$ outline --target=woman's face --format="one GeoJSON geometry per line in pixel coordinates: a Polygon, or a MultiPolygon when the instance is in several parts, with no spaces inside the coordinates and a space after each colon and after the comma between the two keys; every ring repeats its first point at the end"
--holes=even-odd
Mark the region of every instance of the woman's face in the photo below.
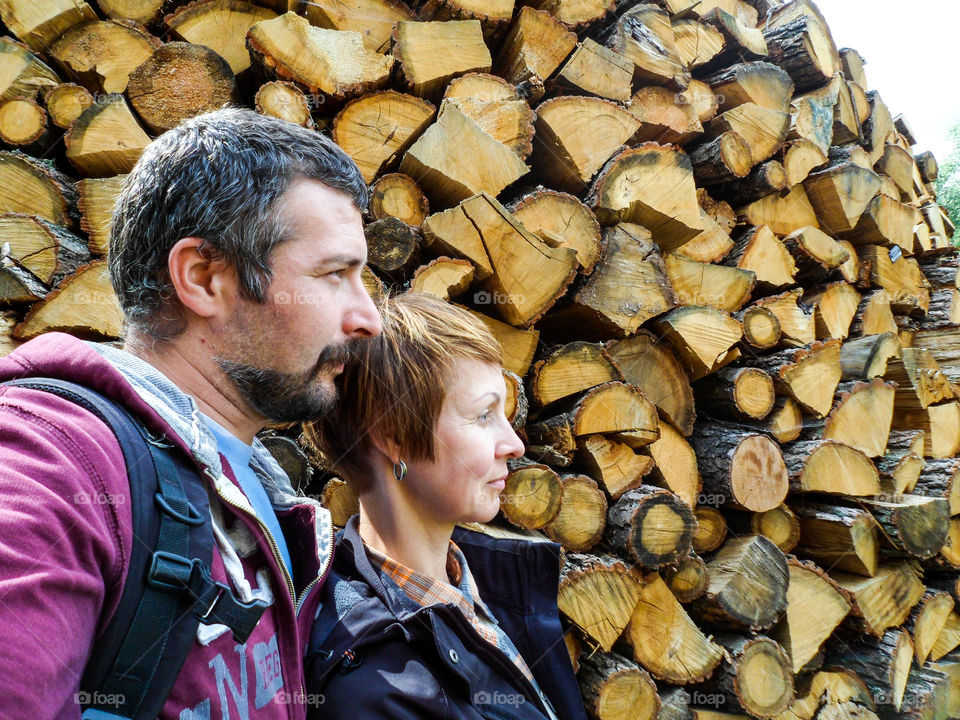
{"type": "Polygon", "coordinates": [[[458,360],[452,368],[446,387],[446,395],[435,430],[433,461],[417,460],[408,463],[408,476],[402,482],[421,510],[440,522],[488,522],[498,513],[500,492],[504,489],[508,459],[519,457],[525,452],[523,444],[505,417],[505,384],[500,367],[474,360],[458,360]]]}

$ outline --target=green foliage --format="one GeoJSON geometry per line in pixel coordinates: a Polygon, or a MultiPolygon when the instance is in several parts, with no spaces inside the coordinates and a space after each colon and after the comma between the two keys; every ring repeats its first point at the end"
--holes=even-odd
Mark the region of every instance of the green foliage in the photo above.
{"type": "Polygon", "coordinates": [[[960,122],[950,130],[950,136],[952,143],[952,149],[946,158],[939,163],[938,178],[935,184],[937,195],[937,202],[946,209],[952,221],[957,224],[960,219],[960,122]]]}

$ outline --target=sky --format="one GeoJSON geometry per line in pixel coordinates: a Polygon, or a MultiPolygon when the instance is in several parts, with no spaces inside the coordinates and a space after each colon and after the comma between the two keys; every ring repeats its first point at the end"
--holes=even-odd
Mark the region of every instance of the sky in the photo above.
{"type": "Polygon", "coordinates": [[[893,115],[903,114],[912,128],[917,141],[914,153],[931,150],[942,163],[952,149],[948,134],[950,127],[960,121],[960,0],[815,0],[826,19],[838,48],[850,47],[859,51],[866,61],[865,71],[870,90],[877,90],[893,115]]]}

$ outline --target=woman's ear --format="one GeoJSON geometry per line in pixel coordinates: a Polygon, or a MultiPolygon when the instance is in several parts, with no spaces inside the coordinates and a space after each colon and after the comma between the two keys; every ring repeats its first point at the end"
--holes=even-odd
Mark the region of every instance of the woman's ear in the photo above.
{"type": "Polygon", "coordinates": [[[377,451],[384,455],[389,462],[395,464],[401,459],[401,449],[399,444],[392,438],[386,438],[377,433],[371,433],[371,443],[377,451]]]}

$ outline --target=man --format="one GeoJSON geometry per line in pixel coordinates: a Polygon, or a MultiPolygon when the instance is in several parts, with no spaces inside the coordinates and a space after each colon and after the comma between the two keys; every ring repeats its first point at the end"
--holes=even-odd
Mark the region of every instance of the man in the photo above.
{"type": "MultiPolygon", "coordinates": [[[[298,718],[304,715],[302,656],[333,547],[329,514],[315,502],[296,496],[285,474],[253,436],[268,420],[297,422],[321,414],[336,399],[333,382],[353,344],[380,332],[380,319],[360,280],[367,253],[360,214],[368,196],[361,175],[349,157],[321,134],[245,110],[225,109],[189,120],[148,146],[127,180],[114,212],[110,252],[110,274],[127,321],[123,350],[52,332],[27,343],[0,362],[0,382],[25,377],[52,377],[79,383],[113,399],[191,457],[206,484],[213,534],[212,577],[245,604],[256,600],[267,607],[244,643],[236,640],[228,625],[201,620],[183,666],[163,706],[160,718],[298,718]]],[[[127,468],[112,429],[81,406],[41,390],[2,385],[0,395],[0,715],[13,718],[79,718],[91,697],[78,691],[84,670],[118,604],[133,546],[140,541],[132,527],[127,468]]]]}

